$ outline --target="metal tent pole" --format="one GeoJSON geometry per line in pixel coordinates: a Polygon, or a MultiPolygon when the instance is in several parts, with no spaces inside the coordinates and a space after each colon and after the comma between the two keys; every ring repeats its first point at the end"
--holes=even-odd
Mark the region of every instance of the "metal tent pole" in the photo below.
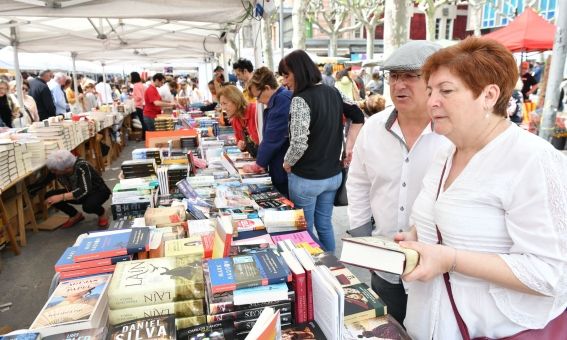
{"type": "MultiPolygon", "coordinates": [[[[20,109],[20,113],[25,112],[23,100],[22,79],[20,71],[18,51],[18,40],[17,36],[16,27],[12,26],[10,29],[11,33],[11,45],[13,50],[14,58],[14,64],[16,81],[17,85],[16,87],[17,93],[17,97],[20,109]]],[[[20,127],[24,126],[22,117],[18,119],[20,127]]],[[[15,23],[13,20],[9,23],[15,23]]]]}

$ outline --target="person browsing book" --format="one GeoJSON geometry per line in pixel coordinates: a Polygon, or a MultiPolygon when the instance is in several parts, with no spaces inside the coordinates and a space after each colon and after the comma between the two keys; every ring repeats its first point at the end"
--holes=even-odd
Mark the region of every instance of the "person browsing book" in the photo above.
{"type": "Polygon", "coordinates": [[[62,228],[69,228],[73,226],[84,219],[84,215],[71,205],[82,205],[82,208],[85,213],[95,213],[98,217],[98,227],[105,228],[108,224],[108,218],[102,204],[107,201],[110,196],[111,192],[100,175],[96,171],[86,160],[77,157],[67,150],[59,150],[50,154],[46,161],[46,165],[49,171],[48,175],[44,178],[30,187],[30,191],[33,193],[44,187],[52,181],[56,179],[63,187],[62,189],[55,189],[46,193],[46,205],[55,207],[70,217],[62,226],[62,228]]]}
{"type": "MultiPolygon", "coordinates": [[[[398,230],[407,230],[409,226],[409,214],[414,201],[421,187],[422,180],[437,151],[449,144],[448,140],[433,131],[430,118],[427,112],[427,99],[426,84],[421,75],[420,68],[427,57],[439,49],[438,45],[425,41],[412,41],[400,47],[383,63],[392,100],[394,105],[368,118],[356,142],[346,184],[348,200],[349,233],[354,237],[376,235],[392,239],[398,230]],[[375,225],[370,221],[374,219],[375,225]]],[[[372,272],[371,287],[384,301],[388,307],[388,311],[400,324],[404,321],[407,298],[404,287],[398,275],[372,272]]]]}
{"type": "Polygon", "coordinates": [[[248,151],[252,157],[256,157],[258,148],[259,141],[256,123],[256,104],[247,102],[241,91],[235,85],[225,85],[217,94],[222,108],[227,114],[235,133],[235,137],[237,141],[237,145],[241,151],[248,151]]]}
{"type": "Polygon", "coordinates": [[[289,198],[287,173],[282,166],[285,154],[289,146],[288,125],[289,110],[291,101],[292,93],[278,84],[273,71],[266,67],[261,67],[253,73],[252,77],[248,82],[248,93],[252,95],[259,103],[267,105],[263,112],[263,119],[262,134],[264,137],[262,141],[259,145],[256,163],[243,167],[246,172],[262,172],[268,170],[273,184],[279,192],[289,198]]]}
{"type": "Polygon", "coordinates": [[[284,158],[283,168],[288,172],[288,183],[290,198],[297,208],[303,208],[308,228],[311,232],[316,227],[318,236],[327,251],[335,251],[335,243],[332,219],[333,206],[335,195],[342,181],[342,174],[340,160],[344,137],[343,113],[346,118],[353,120],[347,137],[345,162],[348,164],[352,155],[352,149],[357,136],[364,121],[364,115],[356,103],[343,95],[336,89],[321,83],[322,77],[318,68],[305,51],[295,50],[281,60],[277,71],[284,77],[284,83],[294,92],[290,107],[290,145],[284,158]]]}
{"type": "MultiPolygon", "coordinates": [[[[416,227],[395,237],[401,246],[417,250],[420,255],[419,265],[403,279],[407,281],[408,296],[407,315],[404,323],[410,335],[414,339],[505,338],[526,330],[543,328],[557,318],[566,329],[567,285],[567,179],[564,175],[567,168],[567,158],[546,141],[508,121],[506,109],[519,74],[512,54],[501,44],[492,40],[470,37],[458,44],[441,50],[429,57],[421,70],[428,87],[428,109],[436,132],[447,137],[453,144],[437,156],[424,178],[423,187],[414,204],[411,218],[416,227]],[[469,329],[457,326],[457,314],[469,329]],[[450,295],[457,306],[453,311],[450,295]],[[452,289],[451,295],[445,284],[452,289]]],[[[549,334],[544,328],[535,339],[549,338],[540,335],[549,334]]],[[[554,339],[563,338],[564,334],[555,334],[554,339]]]]}
{"type": "Polygon", "coordinates": [[[159,93],[158,89],[165,84],[165,78],[163,74],[157,72],[152,78],[152,82],[149,87],[145,90],[144,95],[144,101],[145,105],[143,111],[143,118],[146,127],[146,131],[155,131],[155,119],[157,115],[161,114],[162,108],[174,108],[176,104],[174,101],[167,101],[163,100],[159,93]]]}

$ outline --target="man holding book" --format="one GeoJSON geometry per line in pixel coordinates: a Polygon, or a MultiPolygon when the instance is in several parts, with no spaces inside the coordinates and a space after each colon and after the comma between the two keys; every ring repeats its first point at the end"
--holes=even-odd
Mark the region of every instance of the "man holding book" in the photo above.
{"type": "MultiPolygon", "coordinates": [[[[398,231],[408,229],[410,225],[409,216],[413,203],[421,187],[422,180],[437,151],[449,143],[447,139],[433,132],[430,118],[427,112],[427,93],[426,84],[421,76],[420,69],[427,57],[439,49],[438,45],[425,41],[412,41],[402,46],[385,61],[383,69],[387,71],[384,77],[388,84],[394,105],[370,117],[362,128],[355,145],[347,183],[349,224],[350,228],[349,233],[354,237],[378,235],[392,239],[398,231]],[[373,217],[375,221],[375,225],[370,221],[373,217]]],[[[402,283],[398,275],[381,272],[372,272],[372,288],[384,301],[388,307],[388,312],[402,324],[405,317],[407,297],[402,283]]]]}

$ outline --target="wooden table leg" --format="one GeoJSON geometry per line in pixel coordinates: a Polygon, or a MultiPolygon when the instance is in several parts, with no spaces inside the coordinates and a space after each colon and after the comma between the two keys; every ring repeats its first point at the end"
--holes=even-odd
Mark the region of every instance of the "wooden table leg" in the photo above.
{"type": "Polygon", "coordinates": [[[0,195],[0,216],[3,222],[4,229],[8,237],[10,244],[11,247],[15,255],[19,255],[20,253],[20,248],[18,244],[17,243],[16,237],[14,232],[9,221],[8,213],[7,212],[4,204],[0,195]]]}
{"type": "Polygon", "coordinates": [[[21,187],[19,183],[15,185],[17,190],[16,195],[17,218],[18,224],[18,233],[20,241],[20,246],[26,246],[27,244],[26,232],[25,227],[25,223],[23,203],[23,199],[22,195],[20,191],[21,187]]]}
{"type": "Polygon", "coordinates": [[[37,223],[35,216],[35,213],[31,199],[28,192],[26,183],[22,181],[22,197],[25,205],[24,212],[26,213],[25,216],[29,218],[25,221],[26,224],[29,219],[33,233],[38,232],[38,228],[37,223]]]}

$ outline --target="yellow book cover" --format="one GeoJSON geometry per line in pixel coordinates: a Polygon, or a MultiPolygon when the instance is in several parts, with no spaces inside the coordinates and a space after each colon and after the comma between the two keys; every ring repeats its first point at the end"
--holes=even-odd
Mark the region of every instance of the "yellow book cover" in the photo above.
{"type": "Polygon", "coordinates": [[[204,247],[201,236],[192,236],[192,237],[165,241],[165,257],[187,256],[191,256],[195,257],[202,258],[204,254],[204,247]]]}

